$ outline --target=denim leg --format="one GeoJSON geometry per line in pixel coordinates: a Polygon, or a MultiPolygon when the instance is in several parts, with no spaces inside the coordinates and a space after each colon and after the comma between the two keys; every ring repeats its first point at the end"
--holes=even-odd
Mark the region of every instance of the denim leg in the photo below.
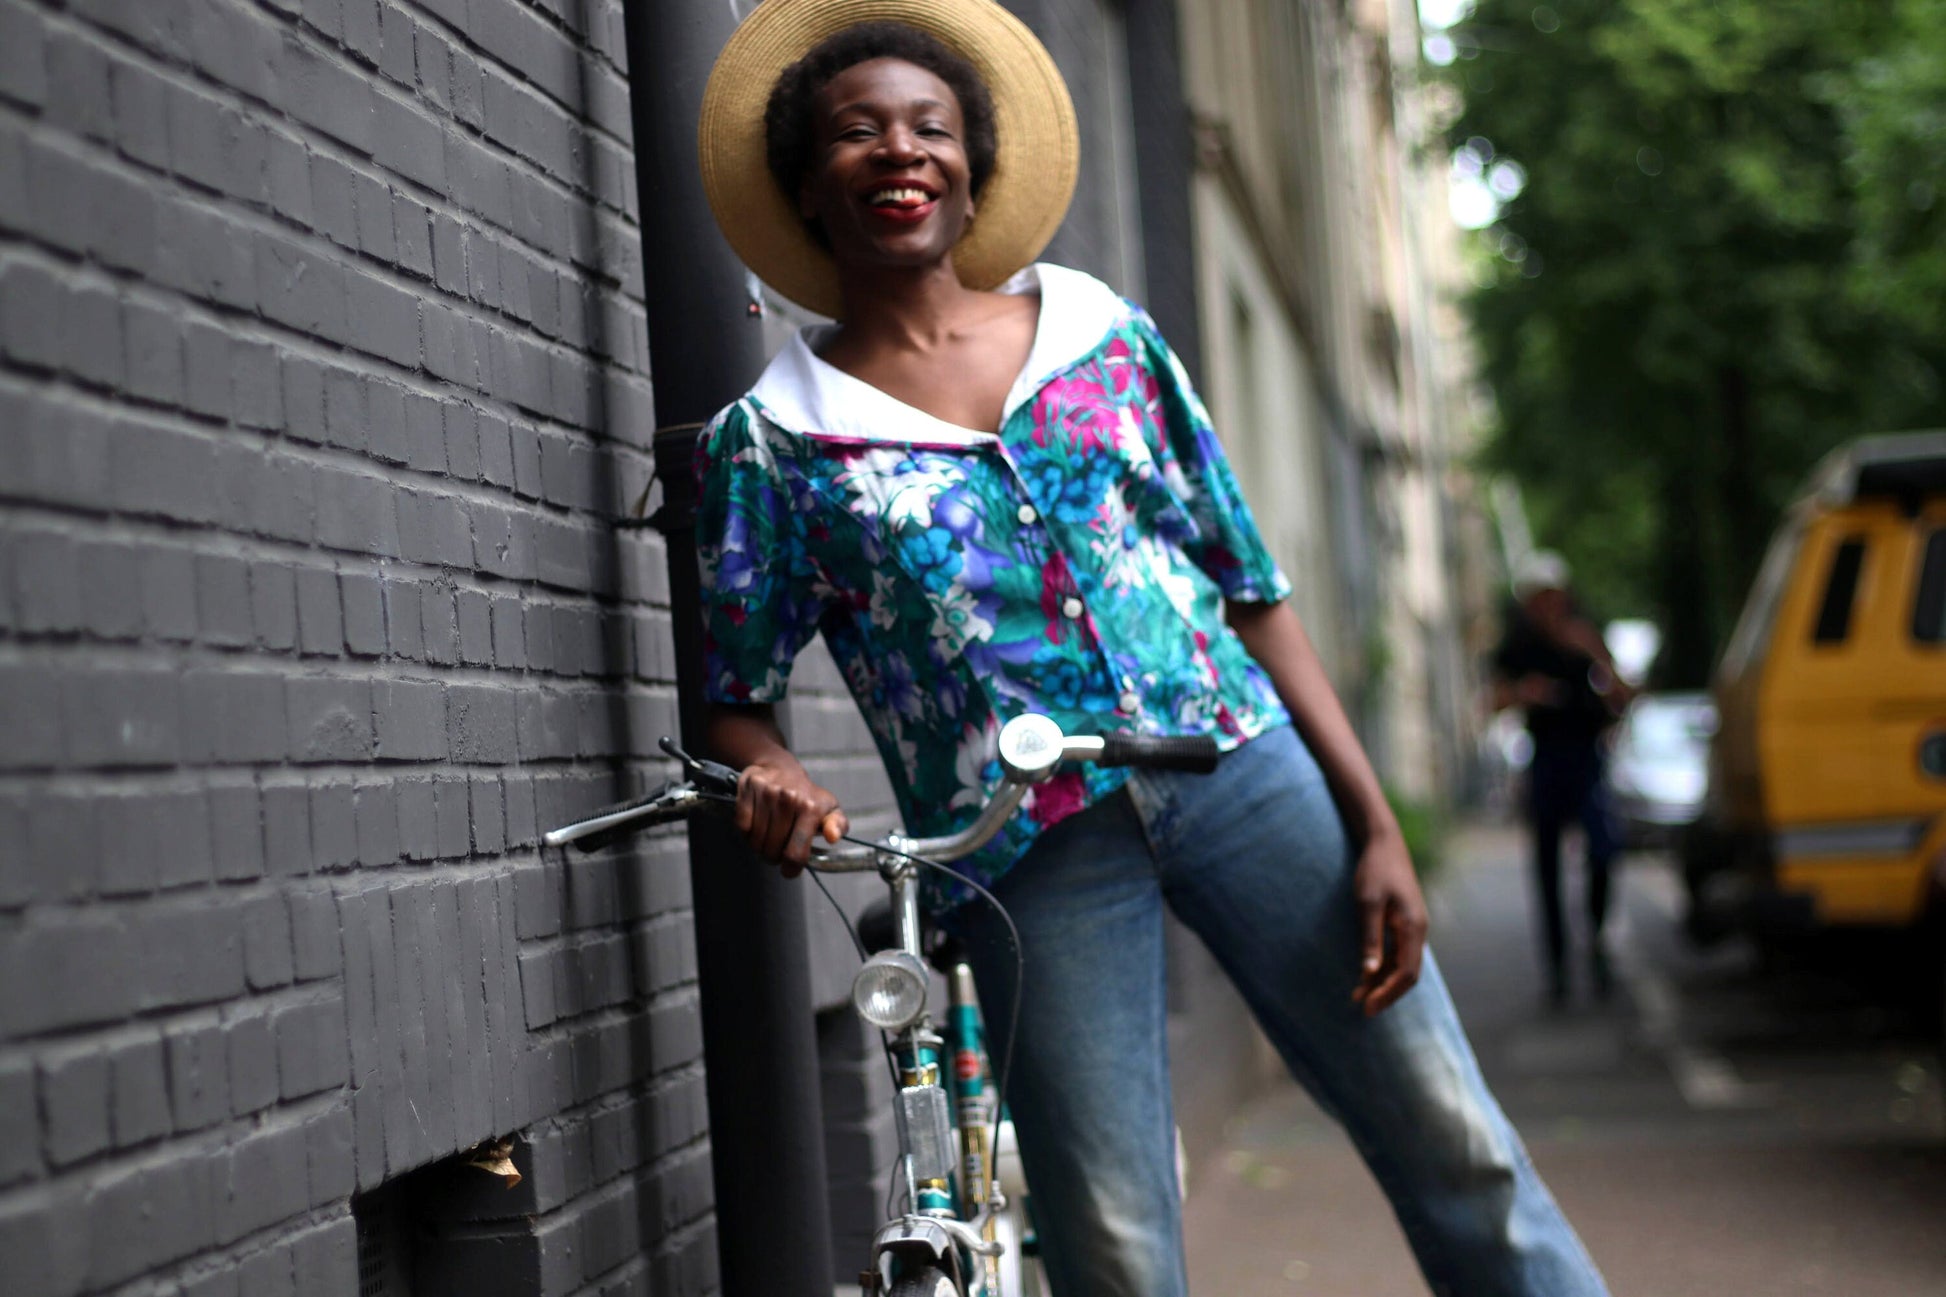
{"type": "MultiPolygon", "coordinates": [[[[1032,1191],[1032,1207],[1053,1297],[1186,1297],[1167,1055],[1162,900],[1155,864],[1127,797],[1118,795],[1049,829],[994,889],[1019,928],[1024,949],[1026,987],[1006,1095],[1032,1191]]],[[[956,915],[975,972],[996,1066],[1015,992],[1015,967],[1004,925],[978,900],[956,915]]]]}
{"type": "Polygon", "coordinates": [[[1283,729],[1258,739],[1227,757],[1214,777],[1138,774],[1129,789],[1156,850],[1168,902],[1222,963],[1296,1077],[1346,1128],[1390,1199],[1434,1292],[1466,1296],[1588,1297],[1606,1292],[1594,1266],[1532,1166],[1522,1144],[1488,1092],[1430,951],[1418,986],[1376,1019],[1366,1019],[1351,1001],[1360,956],[1349,846],[1321,772],[1293,731],[1283,729]]]}

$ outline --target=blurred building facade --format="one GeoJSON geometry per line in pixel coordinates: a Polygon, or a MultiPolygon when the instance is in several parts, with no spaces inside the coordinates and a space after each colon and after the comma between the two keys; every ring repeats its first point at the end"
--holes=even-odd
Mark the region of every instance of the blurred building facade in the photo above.
{"type": "Polygon", "coordinates": [[[1463,775],[1474,729],[1470,660],[1456,632],[1478,582],[1464,556],[1477,541],[1469,483],[1457,463],[1470,431],[1467,360],[1453,298],[1460,278],[1456,234],[1447,215],[1443,158],[1431,125],[1436,106],[1418,82],[1419,27],[1411,0],[1295,5],[1269,0],[1210,0],[1182,7],[1185,82],[1196,130],[1195,242],[1206,367],[1205,388],[1267,537],[1297,586],[1296,603],[1383,777],[1404,795],[1437,803],[1453,796],[1463,775]]]}

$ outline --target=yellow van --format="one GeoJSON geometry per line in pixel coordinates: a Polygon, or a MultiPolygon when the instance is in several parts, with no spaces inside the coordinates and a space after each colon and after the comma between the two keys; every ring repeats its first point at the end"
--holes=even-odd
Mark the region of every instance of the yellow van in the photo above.
{"type": "Polygon", "coordinates": [[[1693,899],[1728,894],[1748,903],[1741,913],[1764,928],[1839,925],[1913,927],[1936,915],[1946,875],[1946,432],[1863,437],[1825,458],[1773,538],[1719,666],[1714,688],[1720,720],[1711,748],[1710,791],[1701,830],[1683,849],[1693,899]]]}

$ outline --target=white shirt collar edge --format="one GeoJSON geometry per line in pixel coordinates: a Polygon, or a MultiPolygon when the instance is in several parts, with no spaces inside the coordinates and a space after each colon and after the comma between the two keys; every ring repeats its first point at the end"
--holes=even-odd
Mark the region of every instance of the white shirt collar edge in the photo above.
{"type": "MultiPolygon", "coordinates": [[[[982,445],[996,443],[998,436],[942,421],[819,359],[814,343],[829,326],[810,326],[794,334],[749,392],[773,422],[797,434],[903,443],[982,445]]],[[[1040,289],[1041,312],[1030,354],[1003,407],[1003,422],[1058,372],[1094,351],[1128,308],[1110,287],[1087,273],[1039,262],[1014,276],[1000,291],[1024,293],[1040,289]]]]}

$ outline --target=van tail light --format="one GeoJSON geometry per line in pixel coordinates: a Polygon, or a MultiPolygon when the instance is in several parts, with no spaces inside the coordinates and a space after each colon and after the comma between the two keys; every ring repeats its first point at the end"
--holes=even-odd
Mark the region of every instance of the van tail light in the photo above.
{"type": "Polygon", "coordinates": [[[1919,745],[1918,760],[1922,774],[1932,778],[1946,779],[1946,731],[1934,731],[1926,736],[1919,745]]]}

